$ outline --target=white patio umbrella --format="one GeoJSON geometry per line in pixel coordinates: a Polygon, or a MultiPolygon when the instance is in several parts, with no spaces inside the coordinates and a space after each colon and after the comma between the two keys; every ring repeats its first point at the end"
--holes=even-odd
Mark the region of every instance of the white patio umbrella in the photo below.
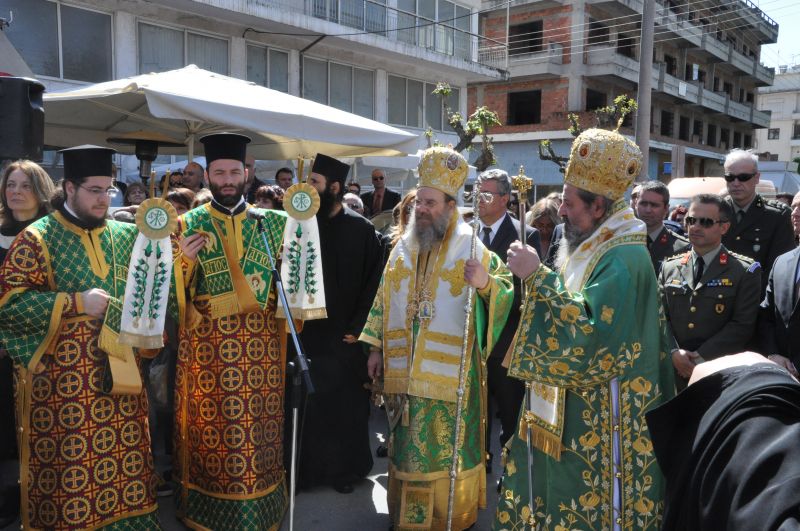
{"type": "MultiPolygon", "coordinates": [[[[107,138],[139,130],[158,132],[184,144],[185,148],[160,148],[158,154],[189,154],[190,159],[203,148],[198,139],[206,134],[223,131],[240,132],[253,138],[247,153],[258,159],[286,160],[300,157],[309,158],[320,152],[336,157],[376,155],[390,156],[417,152],[417,135],[350,113],[238,79],[210,72],[191,65],[181,69],[143,75],[96,84],[69,91],[45,94],[45,145],[62,147],[89,143],[107,146],[107,138]]],[[[132,146],[116,146],[122,152],[132,152],[132,146]]]]}

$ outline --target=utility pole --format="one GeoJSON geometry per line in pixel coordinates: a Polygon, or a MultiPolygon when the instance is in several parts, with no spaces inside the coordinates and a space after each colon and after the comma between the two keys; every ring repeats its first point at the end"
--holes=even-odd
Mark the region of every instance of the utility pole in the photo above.
{"type": "Polygon", "coordinates": [[[635,142],[640,148],[643,156],[642,167],[638,180],[645,180],[649,178],[649,154],[651,111],[652,74],[653,58],[653,42],[655,7],[655,0],[644,0],[640,37],[640,50],[639,73],[637,101],[638,106],[636,115],[635,132],[635,142]]]}

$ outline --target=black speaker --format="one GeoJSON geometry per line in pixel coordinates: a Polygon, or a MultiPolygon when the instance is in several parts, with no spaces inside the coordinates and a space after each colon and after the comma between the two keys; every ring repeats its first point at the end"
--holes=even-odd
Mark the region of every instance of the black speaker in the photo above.
{"type": "Polygon", "coordinates": [[[28,159],[41,162],[43,154],[44,134],[44,117],[43,98],[44,86],[34,79],[18,77],[0,77],[0,159],[28,159]]]}

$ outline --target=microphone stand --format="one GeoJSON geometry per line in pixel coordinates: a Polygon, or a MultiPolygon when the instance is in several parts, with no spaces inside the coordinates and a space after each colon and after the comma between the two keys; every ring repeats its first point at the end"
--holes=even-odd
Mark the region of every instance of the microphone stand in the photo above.
{"type": "Polygon", "coordinates": [[[305,382],[306,394],[313,394],[314,390],[309,371],[308,362],[301,345],[295,325],[291,314],[280,275],[276,267],[276,262],[267,239],[261,217],[255,217],[258,229],[263,241],[269,259],[271,272],[276,284],[277,293],[285,311],[296,354],[295,360],[289,364],[292,374],[292,436],[291,451],[290,484],[289,530],[294,531],[294,516],[297,458],[297,445],[300,396],[302,389],[302,382],[305,382]]]}

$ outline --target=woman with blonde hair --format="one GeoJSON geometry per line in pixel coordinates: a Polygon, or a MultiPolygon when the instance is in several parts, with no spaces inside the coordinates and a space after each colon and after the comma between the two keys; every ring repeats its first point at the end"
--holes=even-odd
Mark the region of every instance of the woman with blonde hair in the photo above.
{"type": "Polygon", "coordinates": [[[393,209],[393,218],[394,222],[389,235],[391,239],[391,245],[394,246],[402,236],[414,211],[414,202],[416,198],[416,189],[411,189],[403,198],[393,209]]]}
{"type": "Polygon", "coordinates": [[[561,221],[559,218],[558,213],[560,203],[555,199],[548,196],[536,202],[527,213],[525,222],[529,225],[535,228],[540,232],[542,257],[547,256],[549,249],[553,232],[555,228],[561,221]]]}

